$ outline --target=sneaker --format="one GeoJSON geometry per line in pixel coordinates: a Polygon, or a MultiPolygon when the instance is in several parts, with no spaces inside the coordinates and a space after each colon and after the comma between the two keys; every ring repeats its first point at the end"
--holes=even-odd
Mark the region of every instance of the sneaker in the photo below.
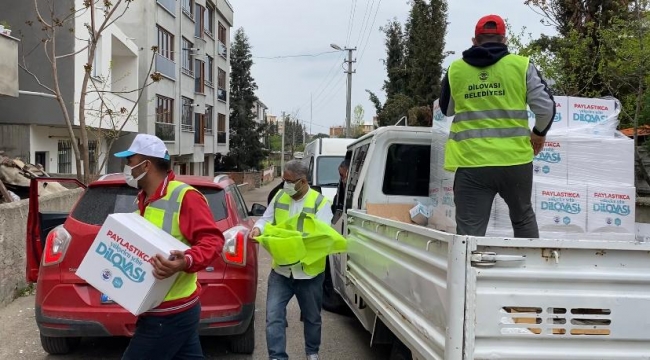
{"type": "Polygon", "coordinates": [[[318,360],[320,359],[318,354],[309,354],[311,355],[307,355],[307,360],[318,360]]]}

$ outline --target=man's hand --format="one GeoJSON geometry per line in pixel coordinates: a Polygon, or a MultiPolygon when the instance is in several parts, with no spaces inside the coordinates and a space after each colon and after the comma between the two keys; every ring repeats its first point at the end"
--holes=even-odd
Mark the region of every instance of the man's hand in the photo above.
{"type": "Polygon", "coordinates": [[[181,271],[185,270],[186,266],[186,261],[184,252],[177,250],[172,250],[170,256],[167,260],[162,254],[157,254],[153,259],[153,268],[154,266],[153,274],[155,278],[160,280],[165,279],[181,271]]]}
{"type": "Polygon", "coordinates": [[[531,132],[530,139],[531,144],[534,151],[534,155],[536,156],[540,153],[544,146],[545,140],[545,136],[541,136],[534,134],[536,133],[531,132]]]}
{"type": "Polygon", "coordinates": [[[261,232],[259,228],[255,227],[249,232],[249,240],[256,240],[255,238],[261,235],[261,232]]]}

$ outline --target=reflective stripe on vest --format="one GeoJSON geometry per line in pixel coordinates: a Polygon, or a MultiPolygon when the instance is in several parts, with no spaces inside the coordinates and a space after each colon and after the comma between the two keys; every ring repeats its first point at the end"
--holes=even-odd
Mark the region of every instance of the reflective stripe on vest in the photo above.
{"type": "MultiPolygon", "coordinates": [[[[179,219],[182,202],[184,197],[187,192],[193,189],[190,185],[177,181],[170,181],[167,186],[167,192],[165,196],[147,205],[145,210],[144,217],[153,224],[163,230],[177,239],[181,242],[189,246],[191,245],[187,239],[181,234],[179,223],[179,219]]],[[[197,290],[197,273],[192,273],[180,272],[174,283],[165,297],[164,301],[168,301],[180,299],[191,296],[197,290]]],[[[156,312],[155,308],[152,312],[156,312]]]]}

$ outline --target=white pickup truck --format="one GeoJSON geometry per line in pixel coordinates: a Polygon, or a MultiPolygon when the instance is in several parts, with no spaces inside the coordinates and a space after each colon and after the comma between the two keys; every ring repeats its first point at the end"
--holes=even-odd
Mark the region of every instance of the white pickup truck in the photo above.
{"type": "Polygon", "coordinates": [[[365,136],[349,146],[347,156],[351,160],[346,197],[347,214],[343,218],[343,230],[349,241],[349,253],[330,257],[328,279],[334,286],[325,286],[325,305],[331,309],[347,304],[371,335],[371,344],[393,344],[391,359],[443,359],[447,360],[496,359],[556,359],[585,360],[608,359],[650,359],[650,243],[597,240],[523,239],[459,236],[404,222],[366,214],[367,204],[413,204],[428,197],[428,189],[431,130],[427,128],[399,127],[383,127],[365,136]]]}

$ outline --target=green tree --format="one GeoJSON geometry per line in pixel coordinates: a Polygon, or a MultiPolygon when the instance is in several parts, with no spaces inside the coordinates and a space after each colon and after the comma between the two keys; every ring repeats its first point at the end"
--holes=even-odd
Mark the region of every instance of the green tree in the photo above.
{"type": "Polygon", "coordinates": [[[352,138],[357,138],[363,135],[364,116],[365,112],[362,105],[358,104],[353,111],[353,119],[351,125],[350,133],[352,138]]]}
{"type": "Polygon", "coordinates": [[[231,51],[230,124],[230,156],[234,161],[238,170],[246,170],[252,168],[258,168],[265,155],[263,145],[259,140],[264,128],[254,121],[255,116],[252,110],[257,99],[255,92],[257,86],[251,74],[253,63],[250,44],[243,28],[239,28],[236,32],[231,51]]]}
{"type": "Polygon", "coordinates": [[[406,44],[406,54],[405,61],[408,73],[407,95],[414,99],[418,106],[432,106],[433,101],[439,96],[441,87],[441,80],[443,76],[443,69],[442,64],[446,56],[444,49],[447,24],[447,4],[445,0],[413,0],[412,8],[406,26],[408,40],[406,44]]]}
{"type": "Polygon", "coordinates": [[[385,43],[387,56],[385,62],[387,73],[387,79],[385,80],[383,88],[388,98],[398,94],[406,92],[407,74],[405,62],[405,41],[401,23],[394,19],[385,26],[381,28],[386,37],[385,43]]]}

